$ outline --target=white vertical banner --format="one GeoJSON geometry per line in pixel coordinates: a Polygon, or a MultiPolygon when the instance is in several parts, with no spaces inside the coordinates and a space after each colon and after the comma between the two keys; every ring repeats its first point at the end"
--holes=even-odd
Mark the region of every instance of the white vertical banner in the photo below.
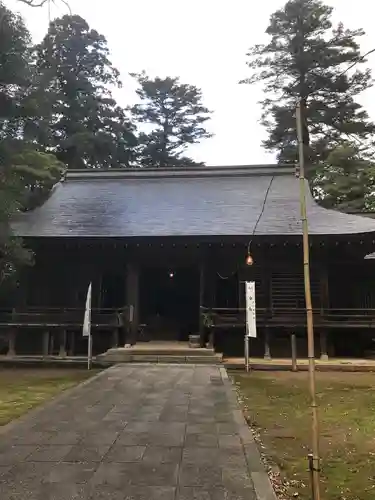
{"type": "Polygon", "coordinates": [[[246,304],[246,335],[249,337],[257,338],[256,323],[256,311],[255,288],[255,282],[245,282],[246,304]]]}
{"type": "Polygon", "coordinates": [[[82,336],[88,337],[88,363],[87,365],[89,370],[91,368],[92,350],[92,346],[91,323],[91,312],[92,290],[92,283],[90,282],[88,289],[86,301],[84,319],[82,336]]]}

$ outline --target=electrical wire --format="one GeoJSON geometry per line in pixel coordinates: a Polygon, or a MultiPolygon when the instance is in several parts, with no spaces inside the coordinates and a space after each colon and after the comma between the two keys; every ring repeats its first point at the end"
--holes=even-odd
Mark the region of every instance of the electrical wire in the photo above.
{"type": "MultiPolygon", "coordinates": [[[[275,174],[273,174],[266,190],[265,197],[264,197],[262,205],[261,210],[258,216],[252,232],[251,236],[254,236],[259,223],[261,219],[265,209],[268,196],[272,186],[274,178],[275,178],[275,174]]],[[[223,276],[218,272],[216,273],[220,279],[225,280],[229,279],[235,275],[238,271],[238,267],[234,272],[227,276],[223,276]]],[[[248,244],[248,253],[249,253],[252,240],[253,239],[251,239],[248,244]]]]}
{"type": "Polygon", "coordinates": [[[268,196],[275,176],[275,174],[273,174],[271,178],[270,182],[266,191],[262,206],[261,211],[258,217],[255,225],[253,231],[252,235],[255,235],[256,230],[262,216],[264,212],[268,196]]]}
{"type": "MultiPolygon", "coordinates": [[[[271,178],[270,182],[267,188],[263,202],[261,210],[254,226],[251,237],[252,236],[254,236],[256,232],[259,223],[264,213],[265,208],[269,193],[271,189],[275,175],[274,173],[271,178]]],[[[252,239],[251,239],[248,244],[248,254],[250,254],[250,249],[252,241],[252,239]]]]}

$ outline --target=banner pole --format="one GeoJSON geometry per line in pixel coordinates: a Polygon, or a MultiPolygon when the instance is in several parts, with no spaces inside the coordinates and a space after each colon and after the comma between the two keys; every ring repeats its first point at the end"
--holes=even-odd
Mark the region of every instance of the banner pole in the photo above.
{"type": "Polygon", "coordinates": [[[92,342],[91,331],[88,336],[88,354],[87,365],[87,369],[90,370],[91,366],[91,340],[92,342]]]}
{"type": "Polygon", "coordinates": [[[250,369],[250,365],[249,354],[250,356],[249,349],[249,337],[246,333],[245,338],[245,358],[246,370],[248,373],[250,369]]]}
{"type": "Polygon", "coordinates": [[[247,282],[246,280],[245,285],[245,289],[246,293],[245,297],[246,303],[246,317],[245,344],[245,359],[246,371],[249,372],[250,370],[250,337],[257,338],[256,323],[256,313],[255,290],[255,281],[247,282]]]}
{"type": "Polygon", "coordinates": [[[83,325],[82,333],[83,337],[88,337],[87,356],[87,368],[89,371],[91,367],[92,347],[91,324],[91,309],[92,283],[90,282],[87,293],[85,311],[83,325]]]}

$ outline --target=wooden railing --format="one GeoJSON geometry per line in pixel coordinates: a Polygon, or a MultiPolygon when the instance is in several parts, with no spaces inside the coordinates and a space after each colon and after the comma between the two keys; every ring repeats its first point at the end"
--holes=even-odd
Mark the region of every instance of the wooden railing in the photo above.
{"type": "MultiPolygon", "coordinates": [[[[314,325],[318,327],[345,328],[375,328],[375,309],[366,309],[331,308],[327,309],[313,309],[314,325]]],[[[303,308],[277,308],[273,309],[257,308],[256,313],[257,326],[280,327],[302,327],[306,325],[306,310],[303,308]]],[[[243,308],[211,308],[201,307],[201,313],[212,322],[212,328],[229,328],[244,327],[246,319],[246,310],[243,308]]]]}
{"type": "MultiPolygon", "coordinates": [[[[30,307],[22,310],[0,310],[0,328],[9,327],[27,327],[32,328],[36,327],[57,328],[78,328],[82,327],[84,315],[84,308],[77,308],[49,307],[45,308],[35,307],[30,307]]],[[[313,309],[314,324],[318,327],[345,328],[375,328],[375,309],[365,309],[332,308],[328,309],[313,309]]],[[[302,327],[306,325],[306,310],[302,308],[277,308],[271,309],[257,308],[256,317],[258,326],[281,327],[302,327]]],[[[246,310],[242,308],[213,308],[201,307],[201,314],[210,319],[213,328],[229,328],[244,327],[246,319],[246,310]]],[[[117,310],[112,308],[106,309],[92,309],[91,322],[93,328],[112,329],[118,325],[117,310]]]]}
{"type": "MultiPolygon", "coordinates": [[[[82,328],[84,317],[85,308],[45,307],[47,308],[33,307],[28,307],[21,310],[0,310],[0,327],[36,327],[61,328],[82,328]]],[[[92,309],[91,316],[91,323],[93,328],[111,329],[118,324],[117,309],[105,309],[92,309]]]]}

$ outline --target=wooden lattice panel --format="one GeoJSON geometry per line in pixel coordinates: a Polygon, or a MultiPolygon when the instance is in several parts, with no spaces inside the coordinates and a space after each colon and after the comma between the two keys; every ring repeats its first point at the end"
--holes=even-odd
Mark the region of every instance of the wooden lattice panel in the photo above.
{"type": "MultiPolygon", "coordinates": [[[[303,270],[295,269],[291,268],[290,270],[284,269],[271,270],[271,302],[274,309],[284,309],[305,308],[305,303],[304,280],[303,270]]],[[[320,303],[320,291],[319,280],[315,273],[311,273],[310,278],[313,307],[319,307],[320,303]]]]}

